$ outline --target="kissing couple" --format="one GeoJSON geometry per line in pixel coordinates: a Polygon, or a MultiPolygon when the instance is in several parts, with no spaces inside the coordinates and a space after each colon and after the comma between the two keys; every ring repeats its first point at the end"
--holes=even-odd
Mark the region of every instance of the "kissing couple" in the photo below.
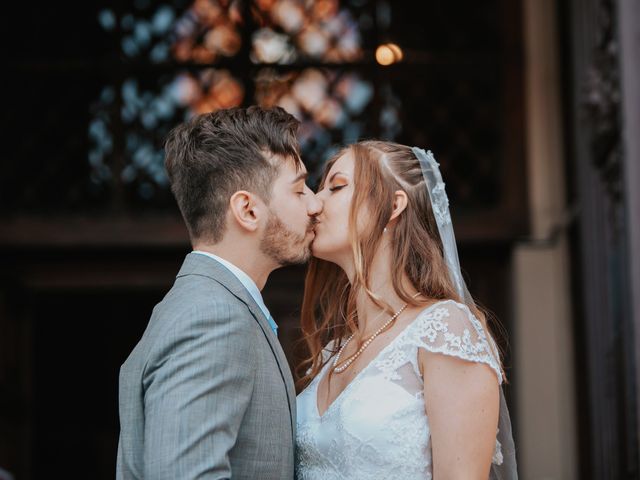
{"type": "Polygon", "coordinates": [[[170,291],[154,309],[143,336],[121,368],[119,389],[120,433],[117,464],[117,479],[217,480],[444,479],[516,479],[517,475],[511,427],[501,385],[505,378],[500,355],[484,314],[471,297],[462,278],[444,183],[433,155],[421,149],[383,141],[363,141],[345,147],[328,161],[316,194],[306,185],[307,171],[301,159],[296,136],[299,122],[282,109],[252,106],[199,115],[172,130],[166,142],[166,166],[171,187],[187,227],[193,249],[187,256],[170,291]],[[283,266],[309,262],[300,321],[309,356],[300,367],[299,396],[278,338],[278,328],[260,294],[271,272],[283,266]]]}

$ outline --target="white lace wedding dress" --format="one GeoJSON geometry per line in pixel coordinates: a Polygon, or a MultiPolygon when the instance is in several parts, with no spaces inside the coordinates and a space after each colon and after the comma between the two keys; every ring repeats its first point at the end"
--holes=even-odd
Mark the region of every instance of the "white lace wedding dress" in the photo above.
{"type": "MultiPolygon", "coordinates": [[[[381,479],[423,480],[432,478],[431,440],[429,422],[425,412],[422,377],[418,367],[418,349],[454,356],[468,361],[484,363],[494,370],[498,383],[502,382],[500,367],[494,357],[481,323],[476,319],[465,305],[448,300],[435,303],[424,310],[361,371],[320,417],[317,405],[317,390],[320,379],[327,374],[331,361],[297,398],[296,476],[299,480],[364,479],[368,480],[381,479]]],[[[493,462],[499,464],[503,459],[497,439],[493,462]]]]}

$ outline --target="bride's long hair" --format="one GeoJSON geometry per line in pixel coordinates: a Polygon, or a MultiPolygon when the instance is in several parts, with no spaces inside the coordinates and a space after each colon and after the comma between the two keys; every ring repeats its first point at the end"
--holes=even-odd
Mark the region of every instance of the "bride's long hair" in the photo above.
{"type": "MultiPolygon", "coordinates": [[[[333,263],[316,258],[311,259],[305,282],[305,289],[301,315],[302,334],[309,354],[297,369],[299,387],[304,387],[317,375],[326,363],[321,352],[328,342],[333,341],[333,353],[337,352],[344,338],[357,330],[356,298],[362,291],[378,306],[392,315],[394,310],[371,290],[371,268],[373,257],[381,242],[384,230],[391,217],[394,192],[400,189],[407,193],[408,206],[398,218],[395,227],[390,230],[392,254],[391,282],[396,295],[410,306],[422,306],[437,300],[449,299],[464,302],[458,295],[451,280],[444,260],[440,238],[419,161],[408,146],[382,141],[363,141],[345,147],[328,161],[320,185],[322,190],[331,166],[344,154],[350,151],[354,159],[354,189],[348,224],[355,274],[351,285],[343,269],[333,263]],[[402,283],[403,275],[407,276],[414,289],[423,295],[415,299],[402,283]],[[368,222],[357,222],[358,214],[366,212],[368,222]]],[[[470,306],[472,312],[481,321],[487,332],[487,314],[476,304],[470,306]]]]}

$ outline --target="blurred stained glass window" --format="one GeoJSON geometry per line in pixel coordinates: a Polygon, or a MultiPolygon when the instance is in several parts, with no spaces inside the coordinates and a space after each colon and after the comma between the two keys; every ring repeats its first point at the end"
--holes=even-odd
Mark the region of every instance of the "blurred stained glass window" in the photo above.
{"type": "Polygon", "coordinates": [[[11,92],[3,126],[11,140],[4,145],[9,159],[0,179],[0,212],[120,213],[154,210],[176,212],[163,167],[163,142],[169,130],[192,115],[228,107],[256,104],[281,106],[301,120],[300,139],[303,157],[314,178],[335,148],[359,139],[376,137],[431,149],[441,164],[449,196],[459,213],[503,209],[506,213],[523,208],[527,201],[518,183],[523,171],[522,100],[521,10],[518,2],[457,0],[432,2],[369,0],[96,0],[75,5],[73,15],[53,4],[43,4],[40,15],[31,19],[39,35],[23,36],[12,45],[7,92],[11,92]],[[392,63],[397,54],[393,46],[400,47],[400,62],[392,63]]]}
{"type": "Polygon", "coordinates": [[[300,138],[302,154],[312,173],[317,176],[320,164],[336,145],[354,141],[371,130],[370,119],[375,87],[358,70],[363,54],[363,33],[372,27],[370,5],[364,1],[310,0],[196,0],[184,5],[180,2],[158,4],[137,0],[131,9],[103,8],[98,15],[98,24],[116,40],[122,67],[112,82],[105,84],[92,106],[88,133],[91,145],[88,158],[94,189],[111,188],[116,183],[125,204],[165,205],[170,200],[163,164],[162,140],[173,126],[193,115],[241,105],[281,106],[301,121],[300,138]]]}

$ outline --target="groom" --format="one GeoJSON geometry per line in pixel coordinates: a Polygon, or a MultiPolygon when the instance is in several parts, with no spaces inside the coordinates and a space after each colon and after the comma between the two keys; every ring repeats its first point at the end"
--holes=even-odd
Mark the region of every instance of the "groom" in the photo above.
{"type": "Polygon", "coordinates": [[[171,186],[190,235],[193,251],[187,255],[174,284],[163,300],[155,307],[145,333],[120,370],[120,435],[117,464],[117,479],[239,479],[286,480],[294,477],[295,395],[292,376],[277,338],[277,326],[259,294],[271,272],[281,266],[305,262],[309,258],[315,219],[323,207],[305,183],[307,172],[299,157],[296,134],[299,122],[280,108],[266,109],[253,107],[224,110],[199,116],[171,131],[166,144],[166,166],[171,186]]]}

